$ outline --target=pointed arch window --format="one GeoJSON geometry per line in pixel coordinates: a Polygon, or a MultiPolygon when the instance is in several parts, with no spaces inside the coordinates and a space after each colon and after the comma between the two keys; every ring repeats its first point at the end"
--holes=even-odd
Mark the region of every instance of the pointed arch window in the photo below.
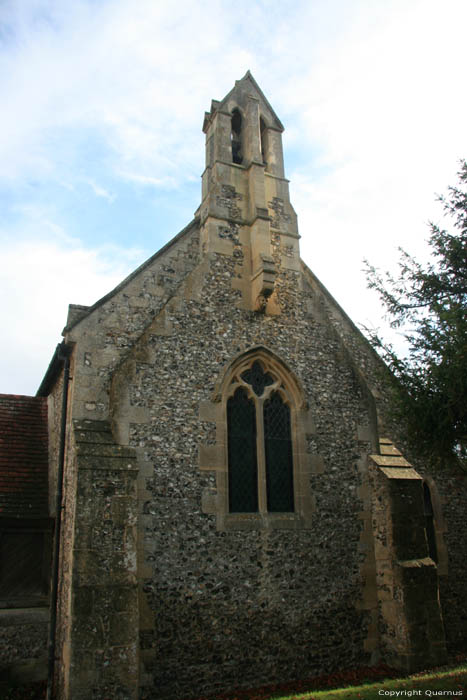
{"type": "Polygon", "coordinates": [[[322,461],[309,453],[307,446],[307,436],[314,434],[316,430],[303,388],[293,371],[275,354],[263,346],[256,346],[240,354],[226,365],[209,400],[200,402],[199,415],[201,420],[215,424],[215,440],[199,446],[199,468],[204,472],[214,472],[214,481],[204,487],[201,496],[201,508],[203,513],[216,516],[216,527],[221,531],[231,531],[269,529],[301,529],[311,527],[316,506],[311,487],[311,474],[322,474],[323,468],[322,461]]]}
{"type": "Polygon", "coordinates": [[[260,360],[255,360],[245,369],[234,376],[229,388],[227,404],[228,469],[229,512],[234,513],[294,513],[293,453],[290,398],[280,378],[264,367],[260,360]]]}
{"type": "Polygon", "coordinates": [[[229,481],[229,511],[234,512],[257,512],[258,508],[257,477],[256,420],[256,414],[254,402],[249,398],[245,389],[239,387],[227,402],[229,481]]]}
{"type": "Polygon", "coordinates": [[[282,399],[279,392],[274,392],[263,404],[266,479],[267,493],[267,511],[272,512],[294,512],[293,480],[293,464],[290,413],[290,408],[282,399]]]}
{"type": "Polygon", "coordinates": [[[231,126],[231,137],[232,159],[233,163],[242,164],[243,160],[242,147],[242,117],[240,111],[236,108],[232,111],[231,126]]]}
{"type": "Polygon", "coordinates": [[[268,157],[268,136],[267,127],[265,122],[261,116],[260,119],[260,141],[263,164],[267,165],[268,157]]]}

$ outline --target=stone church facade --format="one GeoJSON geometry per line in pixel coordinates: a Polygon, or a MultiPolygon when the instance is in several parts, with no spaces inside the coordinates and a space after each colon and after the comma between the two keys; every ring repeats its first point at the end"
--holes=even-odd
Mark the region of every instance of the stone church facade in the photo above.
{"type": "Polygon", "coordinates": [[[464,475],[451,472],[433,478],[414,455],[402,454],[403,432],[389,420],[380,361],[356,327],[300,258],[297,222],[284,172],[281,123],[249,71],[222,101],[214,101],[205,116],[206,166],[202,179],[202,202],[191,224],[92,308],[71,305],[63,339],[38,392],[48,403],[50,493],[56,494],[61,453],[64,464],[55,674],[59,698],[180,698],[307,677],[380,661],[408,670],[439,664],[465,643],[467,595],[462,584],[467,541],[463,517],[467,499],[464,475]]]}

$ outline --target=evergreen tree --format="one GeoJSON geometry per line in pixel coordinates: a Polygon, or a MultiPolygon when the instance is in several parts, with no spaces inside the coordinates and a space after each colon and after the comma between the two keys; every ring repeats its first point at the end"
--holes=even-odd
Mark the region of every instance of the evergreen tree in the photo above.
{"type": "Polygon", "coordinates": [[[387,311],[391,326],[402,330],[408,346],[408,353],[402,358],[390,343],[384,342],[377,332],[369,332],[370,341],[376,347],[391,370],[390,386],[393,399],[392,406],[397,417],[405,422],[409,439],[413,447],[431,461],[440,465],[455,461],[465,468],[467,461],[467,197],[467,162],[462,160],[458,187],[450,187],[446,196],[439,197],[446,216],[451,218],[452,232],[431,223],[428,242],[431,250],[431,261],[424,266],[400,248],[399,276],[380,272],[366,262],[368,286],[378,292],[387,311]]]}

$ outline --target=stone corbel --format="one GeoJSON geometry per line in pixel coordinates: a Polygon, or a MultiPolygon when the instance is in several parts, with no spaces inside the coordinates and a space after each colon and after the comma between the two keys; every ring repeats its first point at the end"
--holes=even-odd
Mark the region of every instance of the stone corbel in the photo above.
{"type": "Polygon", "coordinates": [[[269,298],[273,292],[277,273],[274,261],[271,256],[264,254],[260,254],[259,258],[259,262],[251,278],[252,301],[254,310],[264,312],[269,298]]]}

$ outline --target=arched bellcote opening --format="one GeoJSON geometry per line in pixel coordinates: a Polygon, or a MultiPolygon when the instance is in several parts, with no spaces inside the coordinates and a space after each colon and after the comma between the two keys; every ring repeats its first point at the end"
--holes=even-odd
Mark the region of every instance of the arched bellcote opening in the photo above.
{"type": "Polygon", "coordinates": [[[268,159],[268,138],[267,127],[265,122],[261,116],[260,118],[260,139],[262,159],[264,165],[267,165],[268,159]]]}
{"type": "Polygon", "coordinates": [[[240,111],[236,108],[232,111],[231,126],[231,137],[232,159],[233,163],[242,164],[243,160],[242,145],[242,117],[240,111]]]}

